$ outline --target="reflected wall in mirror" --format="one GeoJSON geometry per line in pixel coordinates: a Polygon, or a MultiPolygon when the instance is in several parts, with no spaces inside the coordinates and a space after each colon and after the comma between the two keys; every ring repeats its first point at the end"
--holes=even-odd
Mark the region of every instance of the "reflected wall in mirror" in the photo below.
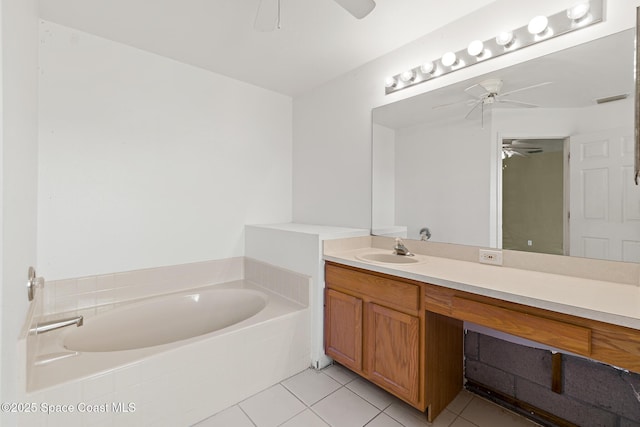
{"type": "Polygon", "coordinates": [[[420,239],[420,229],[429,227],[432,241],[634,262],[640,262],[640,189],[634,185],[634,30],[628,30],[378,108],[373,110],[372,233],[420,239]]]}
{"type": "Polygon", "coordinates": [[[545,139],[502,139],[502,249],[530,251],[562,255],[569,254],[568,238],[569,222],[568,206],[564,202],[568,188],[567,171],[569,147],[569,138],[545,139]]]}

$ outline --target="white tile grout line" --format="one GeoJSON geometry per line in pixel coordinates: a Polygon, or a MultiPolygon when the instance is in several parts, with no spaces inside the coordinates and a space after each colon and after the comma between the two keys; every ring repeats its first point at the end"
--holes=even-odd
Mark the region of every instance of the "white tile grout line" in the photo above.
{"type": "MultiPolygon", "coordinates": [[[[299,415],[306,410],[311,408],[294,393],[288,388],[283,384],[283,382],[292,377],[301,374],[299,373],[298,373],[280,382],[279,384],[288,392],[304,405],[304,409],[303,409],[286,420],[279,424],[280,426],[295,417],[299,415]]],[[[309,369],[311,368],[306,368],[309,369]]],[[[305,371],[300,371],[303,372],[305,371]]]]}
{"type": "MultiPolygon", "coordinates": [[[[382,412],[395,421],[404,426],[402,422],[391,415],[385,412],[395,401],[391,402],[387,405],[382,410],[364,397],[346,386],[361,377],[359,376],[352,378],[343,384],[339,382],[329,374],[323,372],[327,367],[318,372],[327,376],[340,384],[340,387],[313,403],[312,405],[308,405],[283,383],[289,379],[294,377],[305,371],[299,372],[271,386],[252,395],[230,407],[208,417],[204,419],[210,418],[236,405],[255,427],[257,427],[256,422],[241,408],[240,404],[252,398],[258,394],[263,392],[269,388],[278,385],[282,386],[285,390],[304,405],[304,409],[298,412],[279,424],[280,426],[308,409],[310,410],[324,422],[329,425],[328,421],[323,418],[314,410],[312,406],[317,404],[343,388],[345,388],[374,407],[378,412],[373,418],[365,423],[362,427],[365,427],[378,417],[382,412]]],[[[472,395],[468,402],[462,408],[458,414],[445,408],[448,411],[455,416],[449,425],[453,425],[458,419],[462,419],[478,427],[476,423],[462,416],[463,412],[471,403],[476,398],[482,399],[482,397],[472,395]]],[[[331,366],[340,366],[340,369],[348,369],[338,365],[328,365],[331,366]]],[[[404,403],[402,400],[395,398],[399,402],[404,403]]],[[[427,422],[425,426],[432,425],[427,422]]],[[[311,367],[309,369],[315,369],[311,367]]]]}
{"type": "MultiPolygon", "coordinates": [[[[325,375],[340,384],[340,387],[339,387],[314,403],[310,406],[303,402],[302,403],[317,416],[324,422],[331,427],[328,421],[321,416],[312,406],[316,405],[330,396],[343,388],[347,388],[347,390],[355,394],[362,399],[371,405],[379,411],[372,419],[376,418],[382,411],[370,402],[363,397],[346,387],[346,385],[354,381],[360,377],[355,377],[351,379],[343,384],[339,382],[334,378],[330,375],[322,371],[331,366],[337,366],[335,365],[330,365],[318,371],[319,373],[325,375]]],[[[365,425],[372,421],[370,419],[365,425]]],[[[283,385],[285,388],[287,387],[283,385]]]]}
{"type": "MultiPolygon", "coordinates": [[[[343,388],[345,388],[374,407],[378,412],[373,418],[365,423],[362,427],[366,426],[382,413],[384,413],[395,421],[404,426],[400,421],[385,413],[384,411],[390,407],[394,402],[389,403],[385,408],[381,410],[371,402],[346,386],[361,377],[357,376],[352,378],[343,384],[339,382],[329,374],[323,372],[323,370],[329,368],[327,367],[319,371],[319,373],[327,376],[340,384],[338,388],[317,401],[310,406],[304,402],[283,383],[289,379],[298,375],[303,371],[295,374],[273,385],[280,385],[289,393],[304,405],[304,409],[285,420],[280,425],[284,424],[308,409],[310,410],[324,422],[330,426],[329,422],[314,410],[312,406],[317,404],[343,388]]],[[[257,425],[253,419],[244,411],[239,404],[246,401],[265,390],[262,390],[232,406],[238,406],[240,410],[244,413],[253,425],[257,427],[257,425]]],[[[314,368],[306,368],[310,370],[314,368]]],[[[328,365],[331,366],[338,366],[336,365],[328,365]]],[[[216,415],[215,413],[212,417],[216,415]]]]}
{"type": "MultiPolygon", "coordinates": [[[[395,421],[404,426],[401,421],[396,419],[391,415],[385,412],[395,401],[391,402],[382,409],[379,408],[363,396],[347,387],[347,385],[362,377],[357,376],[352,378],[343,384],[339,382],[340,387],[315,402],[310,406],[303,402],[302,402],[305,406],[326,423],[330,425],[328,421],[324,419],[321,415],[316,412],[312,406],[316,405],[341,389],[345,388],[350,392],[354,394],[368,403],[379,412],[362,426],[363,427],[369,425],[374,420],[383,413],[395,421]]],[[[327,367],[319,371],[322,375],[323,374],[337,382],[337,380],[327,373],[323,372],[327,367]]],[[[283,384],[283,386],[299,400],[300,400],[296,395],[283,384]]],[[[331,366],[340,366],[338,365],[328,365],[331,366]]],[[[456,413],[456,420],[458,416],[456,413]]],[[[342,369],[348,369],[346,368],[341,368],[342,369]]]]}
{"type": "MultiPolygon", "coordinates": [[[[240,410],[247,418],[250,422],[252,424],[256,427],[257,427],[256,423],[253,420],[244,410],[239,404],[236,404],[230,407],[237,406],[240,410]]],[[[212,417],[214,416],[216,415],[212,415],[212,417]]],[[[227,409],[229,409],[228,407],[227,409]]],[[[220,412],[222,412],[221,410],[220,412]]],[[[211,418],[210,416],[209,418],[211,418]]]]}

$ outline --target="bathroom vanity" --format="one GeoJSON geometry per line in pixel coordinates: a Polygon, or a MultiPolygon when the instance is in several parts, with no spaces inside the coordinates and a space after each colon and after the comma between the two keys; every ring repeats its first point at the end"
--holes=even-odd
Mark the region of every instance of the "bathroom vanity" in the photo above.
{"type": "Polygon", "coordinates": [[[422,411],[428,408],[430,422],[458,394],[462,385],[462,322],[424,309],[424,296],[425,284],[343,265],[327,261],[325,269],[325,352],[330,357],[422,411]]]}
{"type": "Polygon", "coordinates": [[[389,249],[370,247],[346,250],[328,250],[325,246],[325,351],[330,357],[422,411],[428,410],[428,418],[431,422],[461,390],[463,383],[463,322],[467,321],[502,332],[534,341],[561,351],[579,355],[635,372],[640,372],[640,286],[636,283],[625,284],[503,267],[484,265],[474,262],[417,254],[418,262],[397,264],[376,262],[363,262],[363,254],[390,253],[389,249]]]}

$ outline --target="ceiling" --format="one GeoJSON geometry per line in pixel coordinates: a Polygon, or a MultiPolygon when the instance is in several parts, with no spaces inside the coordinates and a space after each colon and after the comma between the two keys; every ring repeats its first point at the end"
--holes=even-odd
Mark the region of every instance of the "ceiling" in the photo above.
{"type": "Polygon", "coordinates": [[[284,94],[295,96],[360,66],[488,4],[495,0],[460,0],[444,2],[440,0],[376,0],[377,6],[370,15],[361,20],[357,20],[332,0],[281,0],[281,29],[271,32],[258,32],[252,28],[260,0],[40,0],[40,17],[45,20],[70,27],[199,67],[284,94]]]}
{"type": "MultiPolygon", "coordinates": [[[[374,118],[375,123],[394,129],[398,129],[423,124],[451,124],[477,126],[480,121],[480,109],[476,109],[465,121],[465,117],[477,100],[464,90],[489,78],[497,78],[503,80],[502,93],[548,82],[549,84],[524,90],[504,98],[538,105],[543,108],[582,108],[596,105],[597,99],[626,94],[632,99],[634,94],[634,45],[635,35],[633,30],[628,30],[476,77],[375,109],[374,118]]],[[[512,108],[517,106],[497,102],[489,108],[512,108]]]]}

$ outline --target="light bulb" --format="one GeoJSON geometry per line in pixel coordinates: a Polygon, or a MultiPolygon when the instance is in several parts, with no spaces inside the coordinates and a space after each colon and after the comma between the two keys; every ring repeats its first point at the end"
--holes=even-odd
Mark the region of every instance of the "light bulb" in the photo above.
{"type": "Polygon", "coordinates": [[[441,59],[442,63],[445,67],[450,67],[456,64],[458,61],[456,54],[453,52],[446,52],[442,57],[441,59]]]}
{"type": "Polygon", "coordinates": [[[512,45],[515,40],[515,38],[513,32],[506,31],[508,32],[503,32],[499,33],[495,40],[498,45],[507,48],[512,45]]]}
{"type": "Polygon", "coordinates": [[[482,55],[484,51],[484,44],[482,41],[478,40],[473,40],[468,46],[467,51],[469,55],[476,57],[478,57],[482,55]]]}
{"type": "Polygon", "coordinates": [[[547,30],[548,26],[548,18],[540,15],[535,17],[529,22],[528,26],[528,30],[530,34],[537,35],[541,35],[547,30]]]}
{"type": "Polygon", "coordinates": [[[416,75],[414,71],[412,70],[407,70],[402,73],[400,77],[403,82],[407,83],[411,82],[415,79],[416,75]]]}
{"type": "Polygon", "coordinates": [[[396,79],[393,77],[390,76],[385,78],[385,87],[388,88],[392,88],[396,87],[397,83],[396,79]]]}
{"type": "Polygon", "coordinates": [[[590,10],[590,5],[588,1],[584,1],[586,2],[581,2],[567,9],[567,17],[575,22],[578,22],[582,20],[587,16],[590,10]]]}
{"type": "Polygon", "coordinates": [[[420,67],[421,72],[426,75],[432,74],[435,70],[435,64],[432,62],[427,62],[423,64],[420,67]]]}

